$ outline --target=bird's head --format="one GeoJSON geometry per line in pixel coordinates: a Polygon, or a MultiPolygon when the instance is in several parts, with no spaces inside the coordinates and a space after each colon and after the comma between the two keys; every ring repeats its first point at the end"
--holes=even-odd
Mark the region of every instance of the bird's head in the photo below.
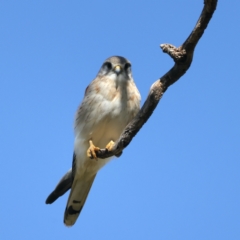
{"type": "Polygon", "coordinates": [[[126,58],[118,56],[114,56],[105,60],[98,74],[98,76],[102,77],[106,76],[116,81],[121,81],[119,82],[125,81],[132,80],[131,64],[126,58]]]}

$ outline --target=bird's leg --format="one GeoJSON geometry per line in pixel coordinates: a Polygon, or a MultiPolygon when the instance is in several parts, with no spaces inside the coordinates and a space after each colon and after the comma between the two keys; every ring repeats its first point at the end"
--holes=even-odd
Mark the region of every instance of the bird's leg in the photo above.
{"type": "Polygon", "coordinates": [[[91,141],[93,140],[89,140],[89,145],[90,145],[87,151],[87,156],[92,159],[97,159],[96,151],[98,151],[101,149],[98,147],[94,146],[93,142],[91,141]]]}

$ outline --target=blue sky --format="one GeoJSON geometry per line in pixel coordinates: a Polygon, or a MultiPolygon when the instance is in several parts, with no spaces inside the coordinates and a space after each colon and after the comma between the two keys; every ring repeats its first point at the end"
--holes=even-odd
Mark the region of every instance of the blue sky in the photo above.
{"type": "Polygon", "coordinates": [[[239,1],[220,1],[213,18],[204,35],[197,46],[191,68],[178,82],[169,88],[151,118],[124,152],[121,158],[115,159],[99,172],[83,210],[77,222],[71,229],[63,226],[63,215],[68,195],[64,195],[52,205],[45,205],[45,199],[61,177],[71,166],[73,146],[73,121],[75,112],[82,99],[86,87],[96,75],[103,61],[111,55],[122,55],[131,61],[134,78],[144,101],[152,83],[172,67],[173,61],[160,51],[159,43],[171,43],[178,46],[184,41],[196,23],[203,6],[203,0],[161,1],[90,1],[22,1],[2,0],[0,4],[0,78],[1,82],[0,95],[1,116],[0,121],[0,156],[1,160],[0,177],[1,184],[0,231],[0,239],[109,239],[120,240],[124,239],[205,240],[240,239],[240,173],[240,126],[239,94],[240,84],[238,71],[239,65],[239,1]]]}

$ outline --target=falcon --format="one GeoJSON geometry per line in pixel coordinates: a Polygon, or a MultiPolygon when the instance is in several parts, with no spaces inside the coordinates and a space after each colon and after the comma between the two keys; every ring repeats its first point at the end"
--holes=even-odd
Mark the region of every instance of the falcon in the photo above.
{"type": "Polygon", "coordinates": [[[89,85],[86,89],[83,100],[78,109],[75,118],[74,131],[75,135],[72,168],[62,178],[53,191],[46,200],[46,204],[52,203],[70,189],[71,189],[68,199],[64,215],[64,225],[69,226],[74,225],[83,207],[94,180],[98,172],[105,164],[109,162],[111,158],[98,159],[96,153],[100,149],[104,148],[111,150],[125,128],[138,112],[140,108],[140,94],[133,80],[131,69],[131,64],[126,58],[118,56],[114,56],[107,59],[103,64],[94,80],[89,85]]]}

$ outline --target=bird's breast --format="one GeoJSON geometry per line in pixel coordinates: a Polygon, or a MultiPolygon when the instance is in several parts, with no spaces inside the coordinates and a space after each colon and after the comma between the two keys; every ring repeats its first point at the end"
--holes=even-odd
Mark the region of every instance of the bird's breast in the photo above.
{"type": "MultiPolygon", "coordinates": [[[[87,150],[89,146],[89,140],[92,140],[94,145],[103,149],[111,140],[116,141],[120,136],[126,126],[138,112],[140,107],[140,95],[134,83],[129,83],[124,86],[118,86],[117,89],[115,84],[111,84],[105,85],[101,83],[97,84],[92,83],[88,88],[82,103],[80,106],[76,115],[75,124],[75,153],[79,156],[85,156],[87,150]]],[[[104,162],[109,160],[106,159],[104,162]]]]}

